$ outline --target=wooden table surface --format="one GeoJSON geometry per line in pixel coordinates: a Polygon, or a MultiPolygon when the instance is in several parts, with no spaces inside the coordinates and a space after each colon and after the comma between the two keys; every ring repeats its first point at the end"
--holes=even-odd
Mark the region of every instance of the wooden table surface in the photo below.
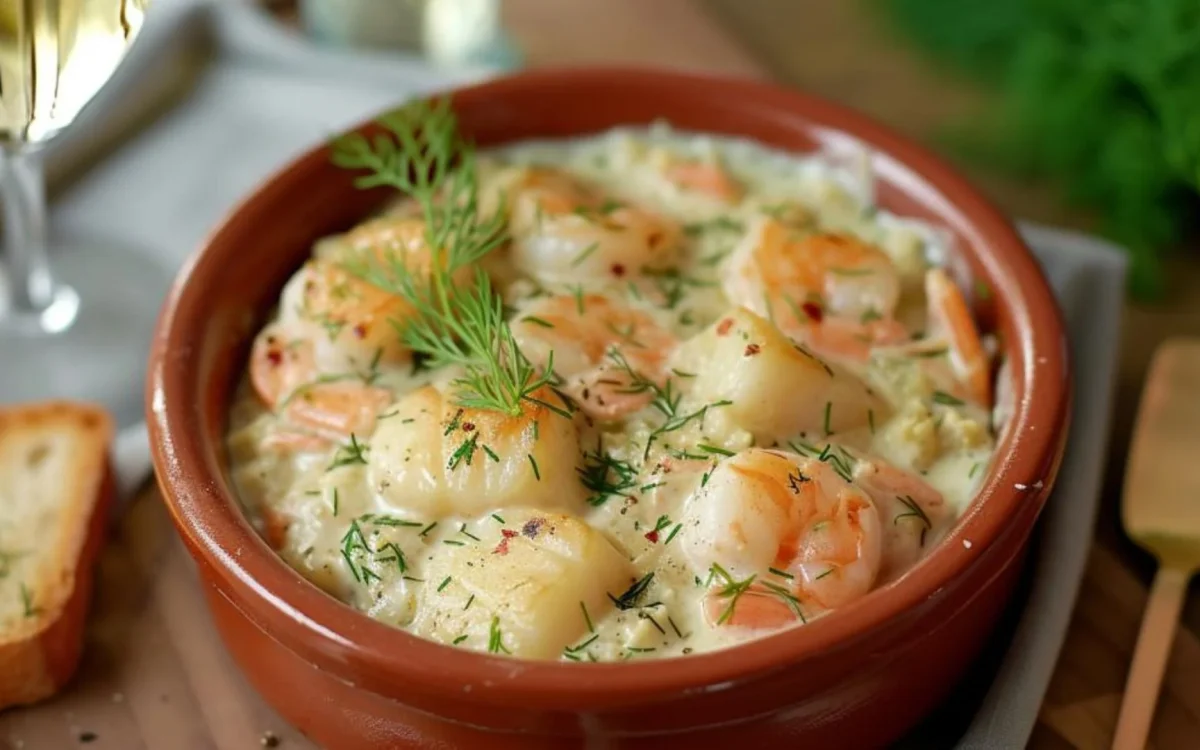
{"type": "MultiPolygon", "coordinates": [[[[80,674],[64,694],[37,707],[0,713],[0,743],[15,748],[201,748],[232,750],[262,746],[275,737],[282,749],[310,748],[311,744],[280,720],[243,681],[212,629],[192,569],[153,488],[145,489],[122,516],[100,564],[97,597],[80,674]]],[[[984,107],[986,95],[920,59],[866,10],[870,3],[817,0],[504,0],[507,20],[532,65],[628,62],[683,67],[782,80],[854,106],[935,147],[939,129],[984,107]]],[[[1171,333],[1200,333],[1200,253],[1171,259],[1169,297],[1159,305],[1126,307],[1119,390],[1102,516],[1072,624],[1030,746],[1041,749],[1108,747],[1151,570],[1150,561],[1120,536],[1116,510],[1130,429],[1148,359],[1157,343],[1171,333]]],[[[1192,595],[1176,640],[1151,743],[1160,750],[1200,746],[1200,599],[1192,595]]],[[[995,200],[1014,215],[1086,229],[1088,216],[1063,208],[1047,185],[1014,182],[962,165],[995,200]]]]}

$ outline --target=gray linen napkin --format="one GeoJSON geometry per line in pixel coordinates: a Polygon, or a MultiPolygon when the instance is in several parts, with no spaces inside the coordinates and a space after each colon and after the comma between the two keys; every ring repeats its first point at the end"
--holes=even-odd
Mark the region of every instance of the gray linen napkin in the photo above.
{"type": "MultiPolygon", "coordinates": [[[[452,77],[431,71],[419,62],[381,54],[365,55],[316,49],[283,31],[246,4],[200,0],[160,0],[129,61],[72,133],[51,147],[47,156],[52,172],[68,173],[110,139],[119,114],[149,106],[143,95],[153,77],[179,72],[171,61],[202,60],[200,76],[188,96],[64,190],[53,207],[54,231],[66,237],[103,236],[143,251],[149,259],[177,269],[225,213],[268,174],[316,142],[407,97],[484,75],[485,71],[468,71],[452,77]]],[[[1062,305],[1071,331],[1076,391],[1072,435],[1055,492],[1042,519],[1035,564],[1023,609],[1014,613],[1011,646],[993,648],[1002,658],[988,689],[952,736],[918,730],[906,746],[954,745],[975,750],[1021,747],[1028,739],[1064,636],[1090,542],[1107,439],[1125,269],[1123,255],[1111,245],[1076,234],[1027,225],[1020,227],[1045,268],[1062,305]]],[[[139,413],[117,416],[126,428],[116,449],[124,488],[132,488],[149,473],[148,450],[139,413]]],[[[145,293],[163,295],[166,288],[145,293]]]]}

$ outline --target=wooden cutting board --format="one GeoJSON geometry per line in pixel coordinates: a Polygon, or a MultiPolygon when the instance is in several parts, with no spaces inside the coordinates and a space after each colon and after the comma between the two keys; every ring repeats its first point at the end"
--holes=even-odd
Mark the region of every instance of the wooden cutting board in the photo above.
{"type": "MultiPolygon", "coordinates": [[[[134,750],[246,749],[274,745],[287,750],[307,750],[314,746],[284,723],[243,680],[212,627],[191,562],[175,534],[155,488],[147,487],[134,499],[118,523],[97,571],[98,583],[85,654],[78,677],[62,695],[38,706],[0,713],[0,747],[45,750],[76,747],[134,750]]],[[[532,64],[637,63],[685,66],[751,76],[766,76],[766,69],[695,1],[683,0],[504,0],[509,23],[532,64]]],[[[1145,585],[1105,546],[1094,547],[1069,634],[1030,746],[1038,749],[1083,748],[1107,748],[1146,593],[1145,585]]],[[[775,49],[793,49],[798,35],[820,45],[805,60],[805,76],[829,82],[858,67],[853,58],[869,53],[882,59],[871,67],[881,79],[894,72],[904,86],[914,86],[913,64],[895,44],[868,29],[849,4],[817,0],[707,0],[765,47],[775,38],[775,49]]],[[[1177,636],[1153,735],[1154,746],[1162,750],[1200,747],[1200,641],[1186,627],[1177,636]]]]}

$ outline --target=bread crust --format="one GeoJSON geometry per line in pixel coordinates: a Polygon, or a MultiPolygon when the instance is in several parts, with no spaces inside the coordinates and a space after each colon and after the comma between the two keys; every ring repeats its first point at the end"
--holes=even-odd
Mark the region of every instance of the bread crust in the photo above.
{"type": "Polygon", "coordinates": [[[64,533],[58,535],[59,547],[52,553],[61,565],[43,566],[44,576],[29,585],[39,609],[35,615],[0,631],[0,708],[31,703],[48,697],[69,681],[79,663],[97,559],[105,538],[116,485],[108,452],[115,431],[111,417],[96,406],[69,402],[49,402],[0,410],[0,444],[27,439],[53,429],[78,431],[81,444],[73,465],[74,476],[63,479],[71,496],[63,504],[55,522],[64,533]]]}

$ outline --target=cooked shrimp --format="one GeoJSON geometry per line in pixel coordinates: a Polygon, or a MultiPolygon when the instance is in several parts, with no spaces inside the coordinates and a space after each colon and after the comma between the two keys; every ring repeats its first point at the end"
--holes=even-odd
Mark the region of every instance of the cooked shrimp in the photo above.
{"type": "Polygon", "coordinates": [[[391,402],[390,391],[367,384],[370,374],[345,373],[331,376],[322,376],[314,361],[314,342],[306,338],[286,340],[278,323],[264,329],[255,340],[251,354],[250,371],[251,383],[261,400],[274,410],[281,411],[289,425],[275,431],[269,442],[274,447],[307,451],[322,450],[332,441],[340,441],[353,434],[364,435],[371,431],[377,414],[391,402]]]}
{"type": "Polygon", "coordinates": [[[703,403],[728,402],[711,413],[714,428],[725,422],[750,432],[760,442],[782,441],[805,432],[825,434],[856,428],[885,417],[887,406],[859,378],[841,368],[827,363],[788,339],[768,321],[741,307],[721,317],[712,327],[685,343],[678,354],[678,369],[697,373],[692,385],[691,397],[703,403]]]}
{"type": "Polygon", "coordinates": [[[918,476],[876,458],[860,458],[856,461],[852,476],[854,483],[863,489],[874,501],[881,517],[884,529],[883,551],[880,579],[886,581],[909,570],[946,530],[953,514],[940,492],[918,476]]]}
{"type": "Polygon", "coordinates": [[[566,380],[562,390],[576,400],[587,414],[600,419],[613,419],[640,409],[654,398],[644,382],[663,384],[667,360],[678,343],[676,338],[646,313],[600,295],[583,294],[555,296],[537,299],[518,313],[511,326],[519,346],[534,365],[548,367],[552,355],[554,371],[566,380]]]}
{"type": "Polygon", "coordinates": [[[727,204],[734,204],[741,200],[743,188],[729,173],[723,166],[717,163],[697,160],[693,161],[677,161],[666,166],[664,175],[668,181],[683,189],[701,193],[727,204]]]}
{"type": "Polygon", "coordinates": [[[399,335],[399,328],[414,312],[407,301],[365,281],[342,265],[364,252],[380,260],[405,263],[418,272],[428,273],[430,257],[425,245],[423,220],[409,217],[395,216],[371,221],[334,240],[334,250],[302,267],[284,287],[279,320],[259,333],[253,347],[250,364],[251,382],[259,399],[271,409],[283,410],[289,422],[302,429],[294,433],[280,432],[280,444],[311,448],[321,443],[311,441],[313,432],[321,439],[341,440],[353,433],[362,435],[370,432],[376,414],[391,401],[389,392],[369,384],[378,365],[408,361],[410,353],[399,335]]]}
{"type": "Polygon", "coordinates": [[[880,570],[883,532],[876,507],[864,492],[840,476],[831,464],[789,452],[749,448],[719,463],[706,483],[687,500],[680,542],[686,561],[697,576],[709,576],[711,588],[705,605],[710,623],[772,629],[822,611],[840,607],[865,595],[872,587],[880,570]],[[742,609],[746,597],[759,600],[742,609]]]}
{"type": "Polygon", "coordinates": [[[643,268],[662,269],[671,266],[677,257],[679,228],[675,222],[644,209],[614,199],[562,172],[546,168],[526,168],[508,189],[511,208],[512,259],[517,268],[534,277],[549,281],[588,281],[602,278],[619,279],[638,275],[643,268]]]}
{"type": "Polygon", "coordinates": [[[824,355],[845,360],[864,361],[872,346],[906,341],[907,331],[892,318],[900,292],[900,281],[889,257],[883,251],[852,237],[833,234],[799,234],[773,218],[763,216],[729,257],[722,287],[729,299],[773,320],[781,329],[824,355]]]}
{"type": "Polygon", "coordinates": [[[777,320],[795,318],[795,308],[806,302],[817,302],[825,314],[855,318],[870,314],[891,317],[899,296],[899,280],[889,257],[881,250],[853,237],[835,234],[802,234],[789,231],[787,227],[770,217],[761,217],[726,262],[725,291],[731,300],[777,320]]]}
{"type": "Polygon", "coordinates": [[[584,490],[577,477],[576,469],[580,454],[577,431],[573,420],[542,405],[551,404],[563,411],[562,401],[547,388],[532,395],[538,401],[524,401],[518,417],[494,410],[462,408],[435,387],[427,386],[403,396],[378,423],[368,450],[368,479],[390,510],[431,520],[452,514],[479,514],[489,509],[521,505],[539,509],[573,509],[583,503],[584,490]]]}
{"type": "Polygon", "coordinates": [[[927,271],[925,288],[928,304],[928,323],[927,340],[944,341],[949,348],[950,362],[956,376],[965,386],[970,399],[986,409],[991,407],[990,365],[971,312],[959,288],[940,267],[927,271]]]}

